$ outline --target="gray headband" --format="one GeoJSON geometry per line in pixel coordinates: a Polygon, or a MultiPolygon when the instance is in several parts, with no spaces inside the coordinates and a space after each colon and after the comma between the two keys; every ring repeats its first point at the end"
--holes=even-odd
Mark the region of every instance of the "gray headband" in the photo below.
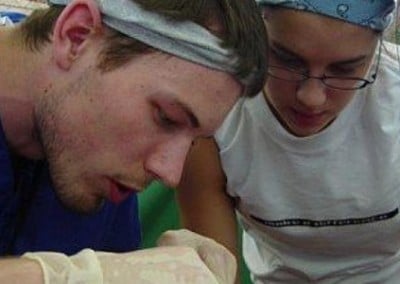
{"type": "Polygon", "coordinates": [[[384,30],[390,23],[392,19],[392,14],[391,14],[395,7],[395,0],[314,0],[255,0],[260,5],[272,5],[295,9],[325,15],[352,23],[379,31],[384,30]]]}
{"type": "MultiPolygon", "coordinates": [[[[222,48],[220,39],[212,34],[206,29],[199,25],[189,21],[185,21],[179,22],[170,20],[163,16],[146,10],[132,0],[96,0],[100,10],[103,15],[103,22],[108,26],[126,35],[155,48],[187,60],[215,69],[233,74],[234,75],[238,60],[232,51],[222,48]]],[[[52,4],[65,6],[73,0],[47,0],[52,4]]]]}

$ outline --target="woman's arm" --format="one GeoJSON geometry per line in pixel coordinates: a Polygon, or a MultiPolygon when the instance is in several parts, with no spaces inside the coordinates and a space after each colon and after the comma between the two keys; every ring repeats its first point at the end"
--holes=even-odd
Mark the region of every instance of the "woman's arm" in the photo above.
{"type": "Polygon", "coordinates": [[[198,139],[191,149],[187,158],[182,178],[179,186],[177,190],[177,198],[180,209],[182,223],[184,227],[188,229],[211,238],[215,240],[227,248],[239,259],[237,233],[237,226],[233,200],[226,194],[226,182],[225,175],[221,167],[217,145],[213,139],[198,139]]]}

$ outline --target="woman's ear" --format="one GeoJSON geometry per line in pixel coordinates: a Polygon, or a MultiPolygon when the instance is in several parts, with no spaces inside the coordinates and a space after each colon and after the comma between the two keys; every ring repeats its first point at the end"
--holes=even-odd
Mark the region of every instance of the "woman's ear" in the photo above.
{"type": "Polygon", "coordinates": [[[101,16],[100,11],[95,0],[74,0],[68,5],[67,5],[56,21],[54,28],[52,37],[53,47],[53,55],[58,66],[63,69],[68,70],[73,62],[77,59],[84,50],[87,42],[94,34],[100,32],[102,27],[101,16]]]}

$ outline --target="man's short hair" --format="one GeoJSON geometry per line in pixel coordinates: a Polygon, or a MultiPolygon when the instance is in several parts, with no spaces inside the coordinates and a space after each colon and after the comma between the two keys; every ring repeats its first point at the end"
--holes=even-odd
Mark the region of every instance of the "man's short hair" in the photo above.
{"type": "MultiPolygon", "coordinates": [[[[240,79],[245,78],[257,71],[250,85],[246,86],[246,95],[254,95],[260,91],[264,85],[266,66],[266,58],[267,54],[265,28],[257,6],[253,0],[134,0],[130,0],[139,4],[145,9],[178,21],[192,21],[206,28],[221,39],[223,47],[232,49],[239,59],[235,74],[240,79]]],[[[100,54],[98,66],[103,72],[110,71],[123,65],[139,54],[149,53],[157,50],[141,42],[112,29],[107,29],[105,44],[100,54]]],[[[33,51],[39,51],[46,43],[50,42],[50,37],[55,23],[64,7],[53,5],[46,9],[36,10],[21,24],[21,33],[25,45],[33,51]]]]}

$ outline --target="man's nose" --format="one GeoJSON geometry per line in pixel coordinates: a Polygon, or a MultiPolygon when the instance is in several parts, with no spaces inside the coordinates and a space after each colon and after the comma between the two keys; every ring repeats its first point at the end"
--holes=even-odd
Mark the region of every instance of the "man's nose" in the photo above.
{"type": "Polygon", "coordinates": [[[297,89],[296,96],[297,100],[304,106],[310,109],[314,109],[321,106],[325,104],[327,98],[325,85],[317,78],[308,78],[308,79],[300,83],[297,89]]]}
{"type": "Polygon", "coordinates": [[[145,163],[145,168],[154,176],[162,181],[166,185],[170,187],[176,187],[179,183],[182,173],[186,157],[189,150],[191,146],[193,139],[186,137],[171,139],[170,140],[158,145],[154,151],[149,155],[145,163]]]}

